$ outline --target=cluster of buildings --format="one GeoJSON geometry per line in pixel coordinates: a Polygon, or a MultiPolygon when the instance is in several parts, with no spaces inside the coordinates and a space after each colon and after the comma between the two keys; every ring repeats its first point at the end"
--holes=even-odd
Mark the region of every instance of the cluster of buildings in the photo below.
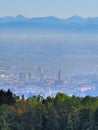
{"type": "Polygon", "coordinates": [[[65,93],[69,95],[73,95],[84,96],[88,94],[92,94],[92,91],[95,95],[97,88],[98,80],[98,76],[96,75],[88,75],[80,76],[82,75],[75,76],[75,75],[68,77],[64,77],[60,69],[58,70],[57,75],[50,77],[47,76],[44,70],[44,67],[37,67],[39,68],[35,71],[37,72],[31,71],[16,71],[8,70],[3,66],[1,67],[0,68],[0,89],[4,89],[5,90],[9,89],[14,93],[19,96],[23,95],[26,97],[28,97],[36,95],[40,95],[46,98],[48,96],[55,96],[58,92],[65,93]]]}
{"type": "Polygon", "coordinates": [[[6,89],[4,90],[10,89],[16,94],[21,95],[25,95],[27,97],[35,95],[39,95],[40,93],[40,95],[45,97],[50,96],[54,96],[57,91],[58,90],[54,90],[52,89],[56,88],[54,87],[60,85],[58,86],[64,85],[64,79],[61,78],[61,72],[59,69],[57,77],[52,78],[48,78],[45,74],[44,72],[44,68],[42,67],[40,67],[38,68],[36,73],[35,73],[32,71],[26,72],[28,71],[12,71],[6,70],[4,67],[0,69],[0,89],[6,89]]]}

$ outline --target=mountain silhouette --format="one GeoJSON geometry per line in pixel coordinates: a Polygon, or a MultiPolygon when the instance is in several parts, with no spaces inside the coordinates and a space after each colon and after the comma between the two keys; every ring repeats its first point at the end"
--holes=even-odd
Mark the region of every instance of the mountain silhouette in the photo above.
{"type": "Polygon", "coordinates": [[[4,17],[0,17],[0,28],[18,28],[16,27],[21,28],[21,27],[24,28],[31,28],[44,29],[55,30],[72,31],[93,31],[97,32],[98,30],[98,17],[91,17],[85,18],[75,15],[68,18],[58,18],[53,16],[43,17],[37,17],[29,18],[25,17],[22,15],[17,15],[16,17],[8,16],[4,17]]]}

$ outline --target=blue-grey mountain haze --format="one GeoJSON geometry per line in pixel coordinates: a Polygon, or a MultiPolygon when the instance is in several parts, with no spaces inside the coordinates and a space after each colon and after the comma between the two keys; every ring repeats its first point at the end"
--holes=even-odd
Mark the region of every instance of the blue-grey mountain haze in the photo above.
{"type": "Polygon", "coordinates": [[[98,68],[97,64],[98,52],[98,39],[97,34],[98,18],[91,18],[85,19],[79,16],[73,16],[67,19],[59,19],[54,17],[34,18],[29,19],[19,15],[20,16],[14,17],[5,17],[0,19],[0,56],[12,62],[11,64],[15,62],[16,66],[16,68],[21,67],[22,69],[23,65],[26,69],[26,66],[30,67],[34,65],[41,65],[46,67],[50,65],[50,69],[54,70],[55,67],[64,69],[64,72],[67,76],[67,74],[80,73],[97,73],[98,68]]]}
{"type": "Polygon", "coordinates": [[[77,16],[74,16],[70,18],[66,19],[61,19],[53,17],[35,18],[30,18],[32,19],[25,18],[22,16],[21,16],[14,17],[10,17],[0,18],[0,59],[6,61],[6,68],[9,70],[16,70],[14,71],[21,70],[27,70],[27,71],[37,67],[43,66],[45,69],[46,73],[51,75],[51,73],[55,75],[57,73],[58,69],[61,69],[62,73],[63,76],[80,75],[87,75],[98,74],[98,18],[91,18],[85,19],[81,17],[77,16]]]}

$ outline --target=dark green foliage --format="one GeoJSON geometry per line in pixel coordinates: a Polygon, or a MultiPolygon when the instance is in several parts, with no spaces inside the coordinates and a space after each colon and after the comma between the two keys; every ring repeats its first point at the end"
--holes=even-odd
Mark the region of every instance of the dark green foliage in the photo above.
{"type": "Polygon", "coordinates": [[[0,130],[10,130],[9,125],[8,118],[8,114],[9,112],[6,106],[4,105],[0,107],[0,130]]]}
{"type": "Polygon", "coordinates": [[[94,117],[95,125],[95,130],[98,130],[98,107],[97,107],[94,113],[94,117]]]}
{"type": "Polygon", "coordinates": [[[30,98],[26,99],[25,99],[23,95],[20,101],[19,97],[14,96],[9,90],[6,92],[2,90],[0,90],[0,130],[98,130],[98,97],[93,97],[87,96],[83,98],[74,96],[70,97],[62,93],[58,93],[55,98],[49,97],[48,97],[45,99],[39,95],[38,96],[34,96],[30,98]]]}
{"type": "Polygon", "coordinates": [[[45,121],[46,125],[44,129],[47,130],[58,130],[59,126],[58,119],[58,117],[56,109],[53,105],[49,104],[51,105],[48,105],[47,109],[46,118],[46,123],[45,121]]]}
{"type": "Polygon", "coordinates": [[[73,130],[73,123],[72,118],[70,113],[69,113],[67,121],[66,126],[64,130],[73,130]]]}
{"type": "Polygon", "coordinates": [[[4,90],[0,90],[0,105],[6,104],[9,105],[13,105],[15,102],[15,97],[11,91],[9,89],[6,93],[4,90]]]}

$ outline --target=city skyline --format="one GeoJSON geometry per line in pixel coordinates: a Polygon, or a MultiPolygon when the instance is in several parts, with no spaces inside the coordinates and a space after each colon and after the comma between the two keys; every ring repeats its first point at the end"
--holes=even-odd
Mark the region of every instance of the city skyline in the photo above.
{"type": "Polygon", "coordinates": [[[98,16],[97,11],[98,13],[98,7],[97,9],[98,1],[96,0],[78,0],[52,0],[28,0],[30,1],[25,0],[21,0],[21,2],[20,2],[16,0],[0,0],[0,17],[9,16],[16,16],[20,14],[21,14],[27,17],[38,17],[53,16],[61,18],[66,18],[74,15],[78,15],[85,18],[90,17],[94,17],[98,16]]]}

